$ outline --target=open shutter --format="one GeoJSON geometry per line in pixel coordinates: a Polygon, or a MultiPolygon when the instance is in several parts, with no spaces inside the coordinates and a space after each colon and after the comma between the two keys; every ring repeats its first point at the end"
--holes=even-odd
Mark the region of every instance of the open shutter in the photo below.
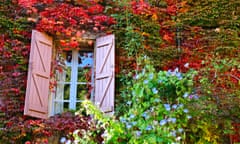
{"type": "Polygon", "coordinates": [[[25,100],[24,114],[27,115],[40,118],[47,118],[48,116],[48,104],[49,86],[50,74],[51,64],[52,46],[53,48],[52,42],[52,38],[38,31],[34,30],[32,31],[31,48],[29,62],[28,74],[27,85],[25,100]]]}
{"type": "Polygon", "coordinates": [[[106,35],[108,36],[101,37],[96,39],[95,58],[95,103],[100,109],[102,111],[106,113],[113,113],[114,109],[114,102],[115,76],[114,72],[115,56],[115,54],[114,35],[106,35]]]}

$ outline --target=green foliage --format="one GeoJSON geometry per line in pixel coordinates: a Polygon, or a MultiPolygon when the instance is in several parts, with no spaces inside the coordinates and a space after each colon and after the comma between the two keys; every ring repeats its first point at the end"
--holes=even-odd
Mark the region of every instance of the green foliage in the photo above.
{"type": "Polygon", "coordinates": [[[87,114],[91,114],[94,119],[96,120],[100,127],[105,129],[103,136],[106,143],[152,143],[150,144],[159,143],[171,143],[175,142],[180,143],[185,140],[185,131],[187,128],[187,124],[191,117],[189,109],[187,109],[187,104],[191,101],[190,97],[192,92],[192,88],[193,84],[192,77],[195,72],[183,74],[177,71],[162,71],[156,72],[153,67],[147,61],[145,59],[143,71],[138,73],[133,81],[133,85],[129,86],[128,90],[130,91],[126,106],[129,110],[117,120],[108,117],[104,117],[102,113],[100,113],[98,109],[89,102],[84,102],[83,106],[85,107],[87,114]]]}

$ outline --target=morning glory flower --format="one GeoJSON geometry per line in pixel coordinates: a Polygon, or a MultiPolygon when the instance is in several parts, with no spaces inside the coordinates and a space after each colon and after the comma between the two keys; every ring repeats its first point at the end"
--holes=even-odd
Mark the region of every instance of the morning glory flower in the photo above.
{"type": "Polygon", "coordinates": [[[183,97],[185,98],[188,97],[188,93],[186,93],[188,92],[184,93],[183,97]]]}
{"type": "Polygon", "coordinates": [[[188,109],[184,109],[183,112],[188,113],[189,112],[188,109]]]}
{"type": "Polygon", "coordinates": [[[160,121],[160,125],[162,126],[166,124],[167,122],[168,121],[164,119],[160,121]]]}
{"type": "Polygon", "coordinates": [[[144,84],[147,84],[148,82],[148,80],[144,80],[144,84]]]}
{"type": "Polygon", "coordinates": [[[152,92],[155,94],[159,93],[158,92],[158,90],[154,87],[153,89],[152,87],[152,92]]]}
{"type": "Polygon", "coordinates": [[[164,104],[165,109],[168,111],[172,110],[171,109],[170,104],[164,104]]]}
{"type": "Polygon", "coordinates": [[[152,128],[151,124],[150,126],[149,124],[146,128],[147,131],[151,130],[152,128]]]}

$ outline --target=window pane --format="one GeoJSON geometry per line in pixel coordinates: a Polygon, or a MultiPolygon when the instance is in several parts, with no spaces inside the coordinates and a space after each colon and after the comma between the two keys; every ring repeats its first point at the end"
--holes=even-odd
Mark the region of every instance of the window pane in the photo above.
{"type": "Polygon", "coordinates": [[[64,102],[63,106],[64,104],[64,111],[68,111],[69,109],[69,103],[68,102],[64,102]]]}
{"type": "Polygon", "coordinates": [[[83,100],[87,98],[89,94],[88,91],[88,89],[86,85],[82,85],[81,84],[77,85],[77,100],[83,100]]]}
{"type": "Polygon", "coordinates": [[[76,110],[80,110],[81,106],[82,108],[82,103],[81,102],[77,102],[76,105],[76,110]]]}
{"type": "Polygon", "coordinates": [[[91,78],[92,74],[91,72],[91,68],[86,68],[88,67],[84,68],[79,67],[78,70],[78,82],[91,82],[91,78]]]}
{"type": "Polygon", "coordinates": [[[65,60],[65,64],[68,66],[70,66],[72,62],[72,51],[65,51],[63,54],[63,56],[65,60]]]}
{"type": "Polygon", "coordinates": [[[82,52],[80,51],[78,55],[78,67],[83,67],[81,68],[88,67],[92,67],[93,65],[93,53],[91,52],[82,52]]]}
{"type": "Polygon", "coordinates": [[[69,100],[70,94],[70,84],[65,84],[64,87],[64,100],[69,100]]]}
{"type": "Polygon", "coordinates": [[[54,105],[54,114],[62,113],[63,111],[63,102],[55,102],[54,105]]]}
{"type": "Polygon", "coordinates": [[[62,70],[64,71],[57,71],[57,81],[62,82],[70,82],[71,78],[71,67],[67,67],[62,70]]]}

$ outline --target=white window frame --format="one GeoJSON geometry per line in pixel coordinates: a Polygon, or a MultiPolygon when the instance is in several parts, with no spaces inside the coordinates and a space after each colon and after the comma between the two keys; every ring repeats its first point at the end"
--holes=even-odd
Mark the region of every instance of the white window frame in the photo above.
{"type": "MultiPolygon", "coordinates": [[[[69,100],[64,100],[64,95],[63,98],[61,100],[57,100],[55,99],[57,94],[56,89],[57,91],[57,86],[55,90],[55,91],[52,95],[52,100],[50,100],[51,102],[49,103],[50,109],[50,115],[54,115],[60,112],[57,111],[64,112],[63,107],[64,109],[64,102],[68,102],[69,104],[69,110],[76,110],[76,105],[77,103],[81,103],[84,100],[77,100],[77,86],[80,85],[91,85],[92,88],[94,85],[94,62],[93,65],[91,67],[91,72],[92,70],[91,77],[91,82],[78,82],[78,56],[79,52],[83,51],[88,51],[93,53],[93,63],[94,61],[94,50],[89,50],[89,49],[87,50],[72,50],[72,59],[70,64],[66,64],[65,67],[70,67],[71,71],[71,78],[69,82],[65,81],[57,81],[57,84],[64,84],[62,85],[69,84],[70,86],[70,91],[69,100]],[[55,109],[55,104],[56,102],[60,102],[62,105],[62,110],[59,110],[55,109]]],[[[91,100],[93,99],[94,89],[91,90],[90,98],[91,100]]]]}

